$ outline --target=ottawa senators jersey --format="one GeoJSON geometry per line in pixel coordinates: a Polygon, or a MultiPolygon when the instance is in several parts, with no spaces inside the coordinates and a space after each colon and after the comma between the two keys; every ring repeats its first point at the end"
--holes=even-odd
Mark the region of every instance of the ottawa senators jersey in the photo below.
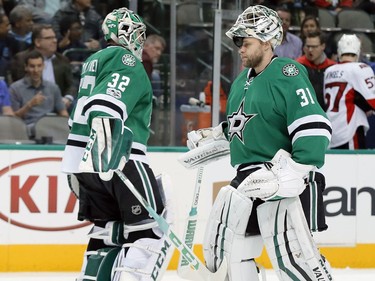
{"type": "Polygon", "coordinates": [[[231,158],[231,164],[235,167],[241,164],[270,161],[279,149],[283,149],[292,154],[292,158],[298,163],[314,165],[318,167],[323,166],[325,154],[331,135],[330,123],[323,110],[317,101],[314,90],[309,80],[305,67],[292,59],[275,57],[263,71],[254,77],[250,68],[243,70],[233,83],[227,102],[227,116],[228,126],[227,137],[230,142],[231,158]]]}
{"type": "Polygon", "coordinates": [[[107,116],[117,118],[123,120],[125,126],[132,130],[133,134],[133,148],[139,149],[145,152],[148,138],[152,107],[152,89],[151,84],[143,65],[132,53],[124,48],[116,46],[111,46],[97,52],[88,58],[83,65],[82,70],[77,102],[76,106],[71,114],[69,122],[71,129],[66,146],[63,159],[63,171],[69,173],[74,173],[79,172],[78,168],[81,160],[89,137],[91,120],[95,117],[102,116],[107,116]]]}
{"type": "Polygon", "coordinates": [[[368,103],[373,108],[375,108],[375,82],[374,73],[370,66],[364,63],[356,62],[347,62],[334,65],[325,70],[324,85],[325,99],[327,106],[327,115],[332,124],[332,138],[330,147],[336,147],[344,144],[350,141],[353,137],[358,127],[363,126],[367,132],[369,125],[366,114],[360,107],[356,105],[356,95],[361,95],[368,103]]]}

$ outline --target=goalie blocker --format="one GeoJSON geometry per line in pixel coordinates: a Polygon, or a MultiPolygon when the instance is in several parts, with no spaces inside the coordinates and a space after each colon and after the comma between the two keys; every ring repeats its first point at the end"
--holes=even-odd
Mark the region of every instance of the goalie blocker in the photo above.
{"type": "Polygon", "coordinates": [[[217,161],[229,155],[230,151],[229,147],[229,143],[226,138],[223,131],[227,124],[228,123],[224,122],[215,127],[207,128],[189,132],[187,138],[188,136],[187,145],[190,151],[184,154],[178,158],[178,161],[185,167],[189,169],[195,168],[199,166],[204,166],[212,162],[217,161]]]}

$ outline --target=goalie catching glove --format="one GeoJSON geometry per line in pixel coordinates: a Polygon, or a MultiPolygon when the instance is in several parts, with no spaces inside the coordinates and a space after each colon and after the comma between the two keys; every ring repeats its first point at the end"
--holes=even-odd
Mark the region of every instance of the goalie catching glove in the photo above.
{"type": "Polygon", "coordinates": [[[98,173],[102,180],[108,181],[112,178],[114,170],[118,169],[122,170],[129,157],[131,149],[133,134],[129,128],[125,127],[122,120],[113,118],[103,117],[96,117],[92,120],[90,136],[83,156],[79,168],[81,172],[98,173]]]}
{"type": "Polygon", "coordinates": [[[266,165],[247,176],[239,186],[237,190],[249,197],[259,198],[263,200],[276,200],[291,197],[299,196],[305,188],[305,179],[308,175],[308,173],[314,169],[314,166],[301,164],[297,163],[292,159],[290,154],[284,150],[280,149],[275,155],[271,161],[271,165],[266,165]]]}
{"type": "Polygon", "coordinates": [[[190,151],[184,154],[178,158],[178,161],[185,167],[190,169],[198,166],[202,166],[221,159],[227,156],[230,152],[229,147],[229,143],[224,134],[224,129],[228,124],[225,122],[221,122],[218,126],[192,131],[187,134],[187,146],[190,151]]]}

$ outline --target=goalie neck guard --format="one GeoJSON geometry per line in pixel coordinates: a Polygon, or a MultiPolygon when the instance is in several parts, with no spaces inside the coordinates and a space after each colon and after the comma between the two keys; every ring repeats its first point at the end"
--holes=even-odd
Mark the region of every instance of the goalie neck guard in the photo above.
{"type": "Polygon", "coordinates": [[[282,23],[277,13],[273,10],[261,5],[249,6],[243,13],[241,13],[238,17],[236,22],[229,31],[226,32],[226,35],[234,41],[238,38],[242,38],[251,37],[258,39],[264,42],[270,41],[273,49],[277,46],[281,44],[283,35],[282,23]]]}

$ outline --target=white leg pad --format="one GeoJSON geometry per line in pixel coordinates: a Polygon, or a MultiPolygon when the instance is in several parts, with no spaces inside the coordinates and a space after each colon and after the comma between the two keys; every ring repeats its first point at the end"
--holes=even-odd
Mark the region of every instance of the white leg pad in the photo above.
{"type": "Polygon", "coordinates": [[[164,236],[160,239],[142,238],[134,242],[135,243],[124,244],[122,249],[118,255],[115,261],[112,273],[112,281],[129,281],[133,280],[144,281],[157,281],[161,280],[166,270],[173,252],[172,244],[164,236]],[[125,256],[125,248],[129,247],[128,251],[125,256]]]}
{"type": "Polygon", "coordinates": [[[214,273],[220,265],[225,255],[228,265],[228,279],[234,281],[259,280],[256,266],[253,259],[261,255],[263,243],[260,235],[256,236],[245,236],[246,229],[251,212],[253,203],[249,198],[239,192],[231,186],[224,186],[220,191],[216,199],[211,211],[205,233],[203,244],[204,255],[207,267],[214,273]]]}
{"type": "Polygon", "coordinates": [[[261,205],[257,209],[258,219],[261,232],[268,254],[274,269],[279,279],[284,281],[295,280],[307,280],[326,281],[333,280],[329,268],[320,254],[311,234],[306,221],[299,198],[295,197],[276,201],[268,201],[261,205]]]}

